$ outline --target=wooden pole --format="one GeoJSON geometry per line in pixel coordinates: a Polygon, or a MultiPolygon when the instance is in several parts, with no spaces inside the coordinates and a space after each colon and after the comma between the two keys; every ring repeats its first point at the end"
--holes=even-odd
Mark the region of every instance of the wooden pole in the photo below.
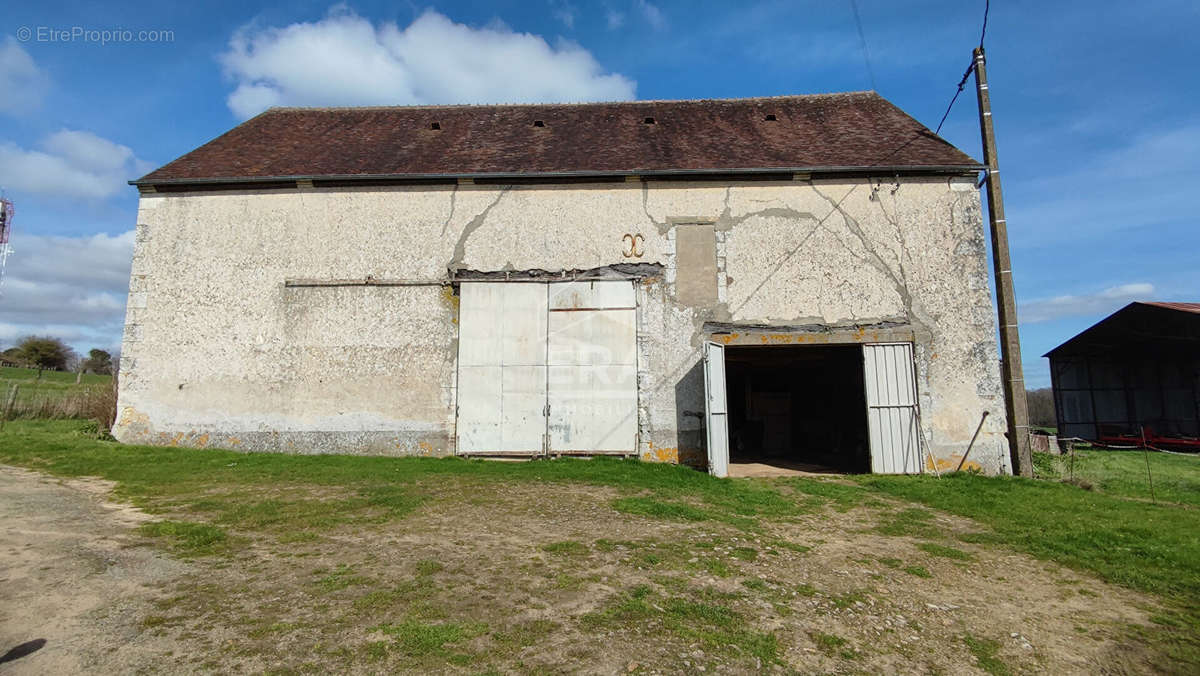
{"type": "Polygon", "coordinates": [[[1147,474],[1150,492],[1152,498],[1152,502],[1156,503],[1156,500],[1153,486],[1149,456],[1149,447],[1146,441],[1144,426],[1139,426],[1141,431],[1142,443],[1147,470],[1147,474]]]}
{"type": "Polygon", "coordinates": [[[986,176],[986,191],[989,214],[999,326],[1003,384],[1005,395],[1009,449],[1014,472],[1026,477],[1032,477],[1032,459],[1028,435],[1029,428],[1026,395],[1023,376],[1017,316],[1006,225],[983,47],[974,49],[974,64],[986,176]]]}
{"type": "Polygon", "coordinates": [[[3,412],[3,416],[0,416],[0,430],[2,430],[11,413],[13,407],[18,393],[19,385],[13,383],[3,412]]]}
{"type": "Polygon", "coordinates": [[[974,434],[955,471],[961,471],[971,451],[980,431],[990,412],[985,410],[982,415],[980,421],[974,434]]]}

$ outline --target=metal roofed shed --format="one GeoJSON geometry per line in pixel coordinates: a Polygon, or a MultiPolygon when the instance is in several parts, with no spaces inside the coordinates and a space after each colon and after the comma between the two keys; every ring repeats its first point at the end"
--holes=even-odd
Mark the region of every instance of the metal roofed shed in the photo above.
{"type": "Polygon", "coordinates": [[[1200,451],[1200,303],[1133,302],[1045,354],[1049,358],[1059,437],[1076,437],[1108,444],[1160,446],[1200,451]]]}

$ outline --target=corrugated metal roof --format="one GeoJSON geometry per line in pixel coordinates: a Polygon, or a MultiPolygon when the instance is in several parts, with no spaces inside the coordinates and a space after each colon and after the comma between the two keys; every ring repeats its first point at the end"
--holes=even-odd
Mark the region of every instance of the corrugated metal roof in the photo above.
{"type": "Polygon", "coordinates": [[[1200,313],[1200,303],[1182,302],[1140,302],[1140,304],[1188,312],[1200,313]]]}
{"type": "Polygon", "coordinates": [[[1049,358],[1057,353],[1070,353],[1091,342],[1098,342],[1108,345],[1118,344],[1134,340],[1146,340],[1168,335],[1173,331],[1180,336],[1190,336],[1187,340],[1197,340],[1200,336],[1200,317],[1191,317],[1200,314],[1200,303],[1135,301],[1130,303],[1042,355],[1049,358]],[[1181,312],[1187,314],[1172,314],[1172,312],[1181,312]]]}
{"type": "Polygon", "coordinates": [[[280,179],[518,175],[537,176],[601,175],[646,172],[712,173],[763,170],[809,170],[910,168],[915,171],[960,172],[980,169],[978,163],[873,91],[848,93],[719,100],[647,101],[611,103],[272,109],[139,179],[136,184],[168,184],[280,179]]]}

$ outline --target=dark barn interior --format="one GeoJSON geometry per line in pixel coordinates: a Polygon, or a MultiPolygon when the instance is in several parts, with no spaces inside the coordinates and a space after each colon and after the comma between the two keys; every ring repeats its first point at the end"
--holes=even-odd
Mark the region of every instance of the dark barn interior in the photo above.
{"type": "Polygon", "coordinates": [[[808,471],[869,472],[870,468],[862,350],[858,345],[726,347],[726,369],[731,463],[760,463],[808,471]]]}
{"type": "Polygon", "coordinates": [[[1143,433],[1149,446],[1177,447],[1183,450],[1200,450],[1200,303],[1140,303],[1132,303],[1048,353],[1060,437],[1074,437],[1114,444],[1141,444],[1143,433]]]}

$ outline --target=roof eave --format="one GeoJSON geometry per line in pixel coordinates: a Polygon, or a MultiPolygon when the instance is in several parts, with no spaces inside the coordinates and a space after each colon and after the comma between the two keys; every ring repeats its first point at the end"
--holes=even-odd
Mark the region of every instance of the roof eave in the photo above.
{"type": "Polygon", "coordinates": [[[559,172],[499,172],[424,174],[343,174],[218,177],[153,179],[147,176],[128,181],[129,185],[140,187],[160,185],[165,186],[227,184],[252,184],[300,181],[435,181],[439,180],[454,181],[461,179],[480,180],[515,179],[556,179],[643,177],[665,178],[674,177],[684,178],[702,176],[796,174],[861,174],[884,175],[900,174],[957,175],[975,173],[987,169],[984,165],[974,163],[958,165],[831,166],[807,167],[733,168],[724,169],[666,170],[575,171],[559,172]]]}

